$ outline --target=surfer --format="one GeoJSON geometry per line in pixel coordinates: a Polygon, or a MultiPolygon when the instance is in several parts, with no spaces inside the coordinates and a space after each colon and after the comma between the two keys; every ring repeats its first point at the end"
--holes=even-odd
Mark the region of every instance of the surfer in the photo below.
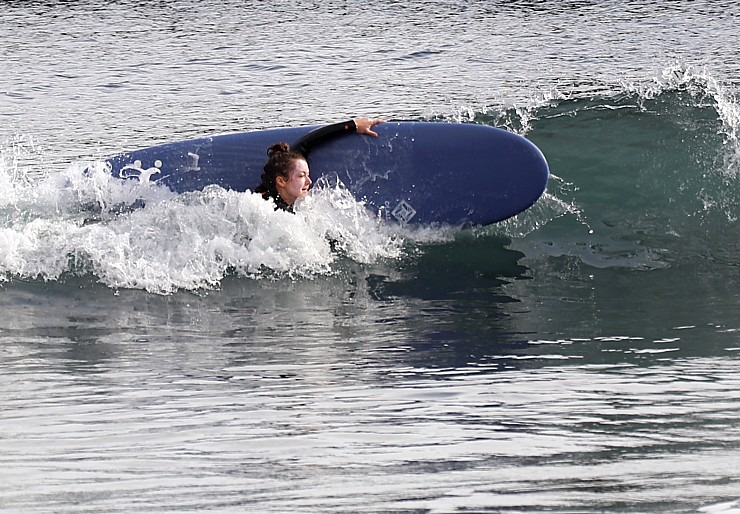
{"type": "Polygon", "coordinates": [[[255,188],[255,192],[261,194],[265,199],[274,201],[277,208],[293,212],[293,205],[296,200],[306,195],[311,185],[310,172],[307,161],[307,157],[312,148],[325,140],[339,135],[353,132],[377,137],[377,133],[371,129],[384,120],[363,117],[322,127],[308,133],[296,143],[292,147],[284,142],[275,143],[267,149],[268,160],[264,167],[264,172],[261,177],[261,183],[255,188]]]}

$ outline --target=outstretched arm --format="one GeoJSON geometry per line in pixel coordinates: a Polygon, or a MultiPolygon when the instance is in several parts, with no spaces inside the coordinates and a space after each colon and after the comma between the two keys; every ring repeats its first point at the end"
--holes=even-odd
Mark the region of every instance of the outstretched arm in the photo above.
{"type": "Polygon", "coordinates": [[[371,129],[376,125],[383,122],[383,120],[364,117],[320,127],[310,132],[292,146],[306,157],[312,148],[328,139],[335,137],[341,134],[354,132],[369,135],[377,138],[378,134],[371,129]]]}

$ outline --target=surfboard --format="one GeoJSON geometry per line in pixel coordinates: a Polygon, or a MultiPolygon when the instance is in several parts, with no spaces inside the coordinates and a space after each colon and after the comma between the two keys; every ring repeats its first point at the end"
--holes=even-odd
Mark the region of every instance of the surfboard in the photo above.
{"type": "MultiPolygon", "coordinates": [[[[545,190],[549,175],[548,165],[541,151],[526,138],[502,129],[476,124],[424,122],[385,122],[374,127],[378,137],[356,134],[339,135],[313,148],[308,159],[312,180],[325,176],[339,179],[357,198],[382,216],[403,224],[446,224],[461,227],[490,224],[512,217],[533,205],[545,190]]],[[[317,126],[309,126],[217,135],[166,144],[120,154],[107,160],[114,176],[161,183],[177,192],[199,190],[212,183],[238,191],[252,190],[259,184],[268,146],[281,140],[292,144],[317,126]]]]}

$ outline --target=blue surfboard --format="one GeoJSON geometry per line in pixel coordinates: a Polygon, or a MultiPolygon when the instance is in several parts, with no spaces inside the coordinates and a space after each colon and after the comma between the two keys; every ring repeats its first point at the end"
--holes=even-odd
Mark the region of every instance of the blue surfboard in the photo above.
{"type": "MultiPolygon", "coordinates": [[[[308,159],[312,180],[322,176],[336,177],[361,201],[387,218],[406,224],[449,224],[455,226],[488,225],[514,216],[534,204],[545,190],[549,174],[547,163],[539,149],[527,139],[505,130],[482,125],[421,122],[387,122],[373,127],[379,137],[355,134],[341,135],[313,147],[308,159]]],[[[260,181],[268,147],[276,142],[294,143],[316,126],[217,135],[161,145],[122,154],[108,159],[114,176],[162,183],[177,192],[198,190],[212,184],[239,191],[253,190],[260,181]]]]}

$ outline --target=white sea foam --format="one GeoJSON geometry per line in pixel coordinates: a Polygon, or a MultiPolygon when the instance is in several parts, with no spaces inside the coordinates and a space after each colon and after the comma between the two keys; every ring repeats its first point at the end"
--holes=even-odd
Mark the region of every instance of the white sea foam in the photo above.
{"type": "MultiPolygon", "coordinates": [[[[93,274],[102,282],[114,288],[138,288],[159,293],[216,287],[225,275],[231,273],[256,278],[279,276],[308,277],[336,272],[337,261],[348,258],[362,265],[400,257],[408,241],[430,241],[434,239],[429,232],[404,230],[373,215],[340,184],[319,183],[310,197],[297,205],[295,214],[276,210],[257,193],[229,191],[214,185],[200,191],[177,195],[162,186],[112,178],[104,163],[80,164],[39,180],[32,180],[12,163],[6,163],[0,173],[2,191],[0,198],[0,281],[14,278],[55,280],[67,274],[93,274]]],[[[432,231],[439,240],[443,232],[432,231]]]]}

